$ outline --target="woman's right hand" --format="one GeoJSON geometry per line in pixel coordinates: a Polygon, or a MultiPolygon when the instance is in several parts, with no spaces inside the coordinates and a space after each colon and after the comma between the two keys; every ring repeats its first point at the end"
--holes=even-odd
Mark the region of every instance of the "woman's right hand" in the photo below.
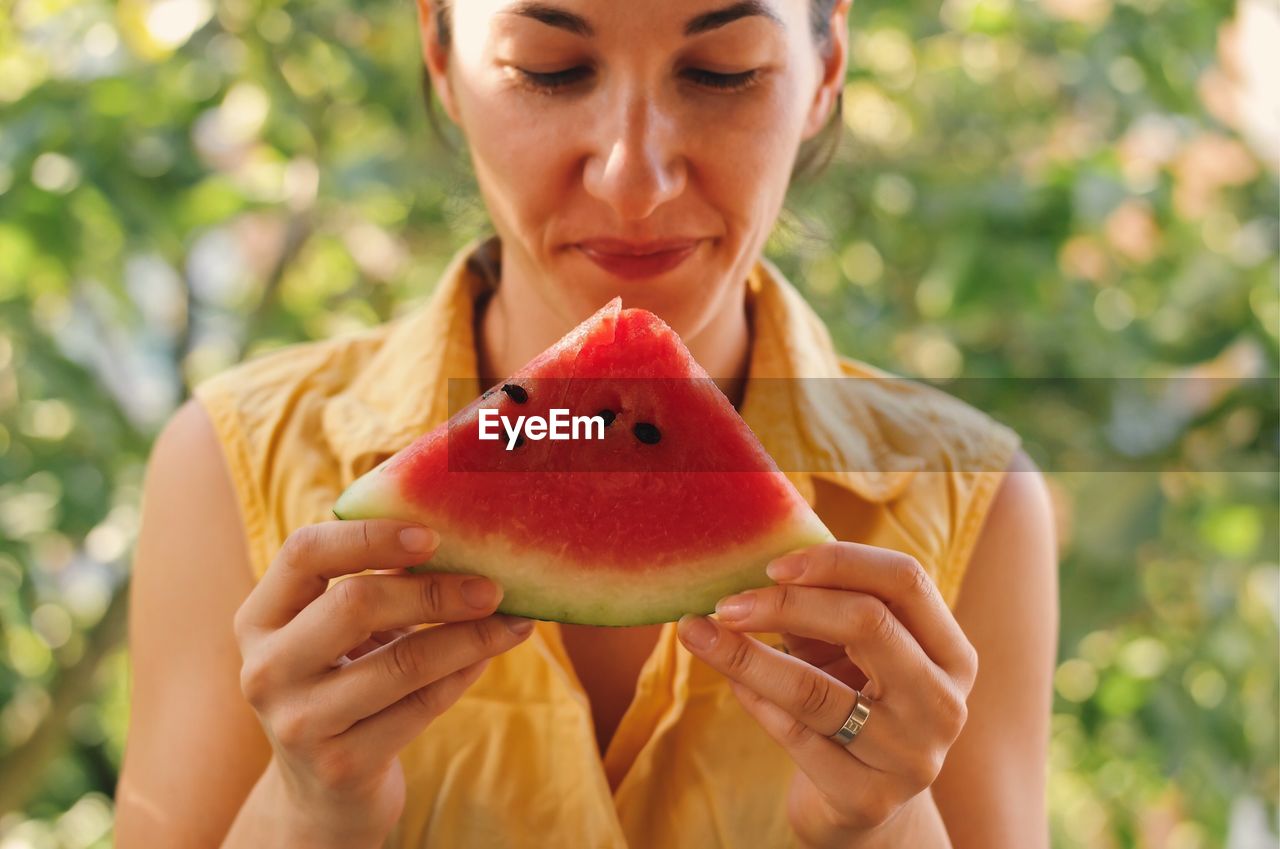
{"type": "Polygon", "coordinates": [[[378,519],[325,522],[302,527],[290,535],[265,574],[235,615],[235,632],[242,656],[241,689],[258,716],[274,751],[264,781],[273,781],[288,810],[280,813],[296,822],[300,836],[342,846],[379,845],[399,817],[405,801],[404,777],[397,756],[400,750],[448,707],[480,676],[489,659],[519,644],[532,630],[532,620],[492,614],[502,595],[501,588],[487,578],[449,573],[355,575],[329,587],[330,578],[371,570],[398,570],[427,561],[439,543],[436,532],[404,522],[378,519]],[[412,631],[421,623],[449,623],[412,631]]]}

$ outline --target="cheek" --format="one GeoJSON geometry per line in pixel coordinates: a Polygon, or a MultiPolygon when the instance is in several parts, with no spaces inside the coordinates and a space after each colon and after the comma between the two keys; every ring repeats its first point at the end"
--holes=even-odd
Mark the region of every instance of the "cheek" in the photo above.
{"type": "Polygon", "coordinates": [[[687,153],[702,190],[730,217],[739,217],[738,227],[753,229],[764,224],[759,219],[770,214],[785,191],[801,130],[799,114],[794,101],[782,87],[778,86],[747,102],[703,109],[698,119],[689,121],[687,153]]]}
{"type": "Polygon", "coordinates": [[[565,187],[560,184],[567,178],[566,160],[571,156],[564,128],[553,112],[538,109],[485,107],[482,100],[467,118],[467,142],[479,182],[493,213],[523,228],[534,227],[546,222],[564,199],[565,187]]]}
{"type": "Polygon", "coordinates": [[[705,139],[716,147],[729,152],[739,151],[743,157],[753,157],[757,160],[773,157],[794,138],[798,138],[802,116],[797,97],[785,78],[762,84],[758,89],[734,95],[718,95],[690,104],[684,119],[691,138],[705,139]]]}
{"type": "Polygon", "coordinates": [[[522,104],[516,104],[487,107],[482,104],[470,118],[470,145],[474,153],[490,162],[495,169],[531,177],[537,172],[528,170],[531,163],[543,161],[554,151],[564,148],[563,122],[558,116],[563,110],[547,110],[522,104]]]}

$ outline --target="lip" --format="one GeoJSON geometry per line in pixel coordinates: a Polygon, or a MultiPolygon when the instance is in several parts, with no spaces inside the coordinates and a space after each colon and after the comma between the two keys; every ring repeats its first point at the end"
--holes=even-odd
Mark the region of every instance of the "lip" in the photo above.
{"type": "Polygon", "coordinates": [[[695,252],[701,240],[667,240],[659,242],[637,243],[605,239],[594,239],[579,243],[575,246],[588,258],[608,273],[630,279],[655,276],[676,268],[695,252]]]}
{"type": "Polygon", "coordinates": [[[631,242],[624,240],[604,238],[582,240],[577,246],[602,254],[636,256],[679,250],[696,245],[699,240],[691,238],[681,238],[657,240],[648,242],[631,242]]]}

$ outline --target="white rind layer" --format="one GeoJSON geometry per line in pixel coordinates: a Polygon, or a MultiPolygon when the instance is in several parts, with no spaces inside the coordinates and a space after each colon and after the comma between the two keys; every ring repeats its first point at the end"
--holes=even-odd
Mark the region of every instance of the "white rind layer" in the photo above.
{"type": "MultiPolygon", "coordinates": [[[[498,532],[475,537],[474,531],[455,532],[446,518],[415,509],[398,498],[389,497],[389,487],[376,470],[355,483],[335,505],[335,514],[344,519],[391,518],[419,522],[440,532],[442,541],[435,555],[417,571],[440,571],[483,575],[496,581],[505,589],[499,612],[573,624],[631,626],[673,621],[686,613],[709,614],[723,596],[772,583],[765,573],[767,563],[786,552],[835,539],[817,517],[799,498],[789,517],[777,522],[773,530],[754,529],[754,538],[700,558],[655,563],[651,568],[613,567],[549,551],[532,551],[498,532]]],[[[618,544],[602,540],[602,553],[618,544]]],[[[644,547],[644,539],[624,543],[644,547]]]]}

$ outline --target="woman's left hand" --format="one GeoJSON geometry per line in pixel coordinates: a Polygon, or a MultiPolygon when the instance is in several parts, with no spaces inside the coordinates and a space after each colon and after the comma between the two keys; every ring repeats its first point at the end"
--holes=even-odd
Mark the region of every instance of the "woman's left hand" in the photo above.
{"type": "Polygon", "coordinates": [[[717,605],[718,624],[708,617],[683,616],[678,631],[688,650],[724,675],[746,711],[790,754],[798,767],[788,800],[789,820],[804,844],[815,847],[853,846],[885,829],[898,812],[933,783],[967,718],[966,700],[977,673],[977,655],[931,579],[914,557],[892,550],[849,542],[833,542],[786,554],[770,564],[769,575],[779,584],[727,597],[717,605]],[[841,728],[855,706],[858,689],[870,711],[863,730],[845,746],[829,738],[841,728]],[[782,633],[790,656],[746,635],[749,631],[782,633]]]}

